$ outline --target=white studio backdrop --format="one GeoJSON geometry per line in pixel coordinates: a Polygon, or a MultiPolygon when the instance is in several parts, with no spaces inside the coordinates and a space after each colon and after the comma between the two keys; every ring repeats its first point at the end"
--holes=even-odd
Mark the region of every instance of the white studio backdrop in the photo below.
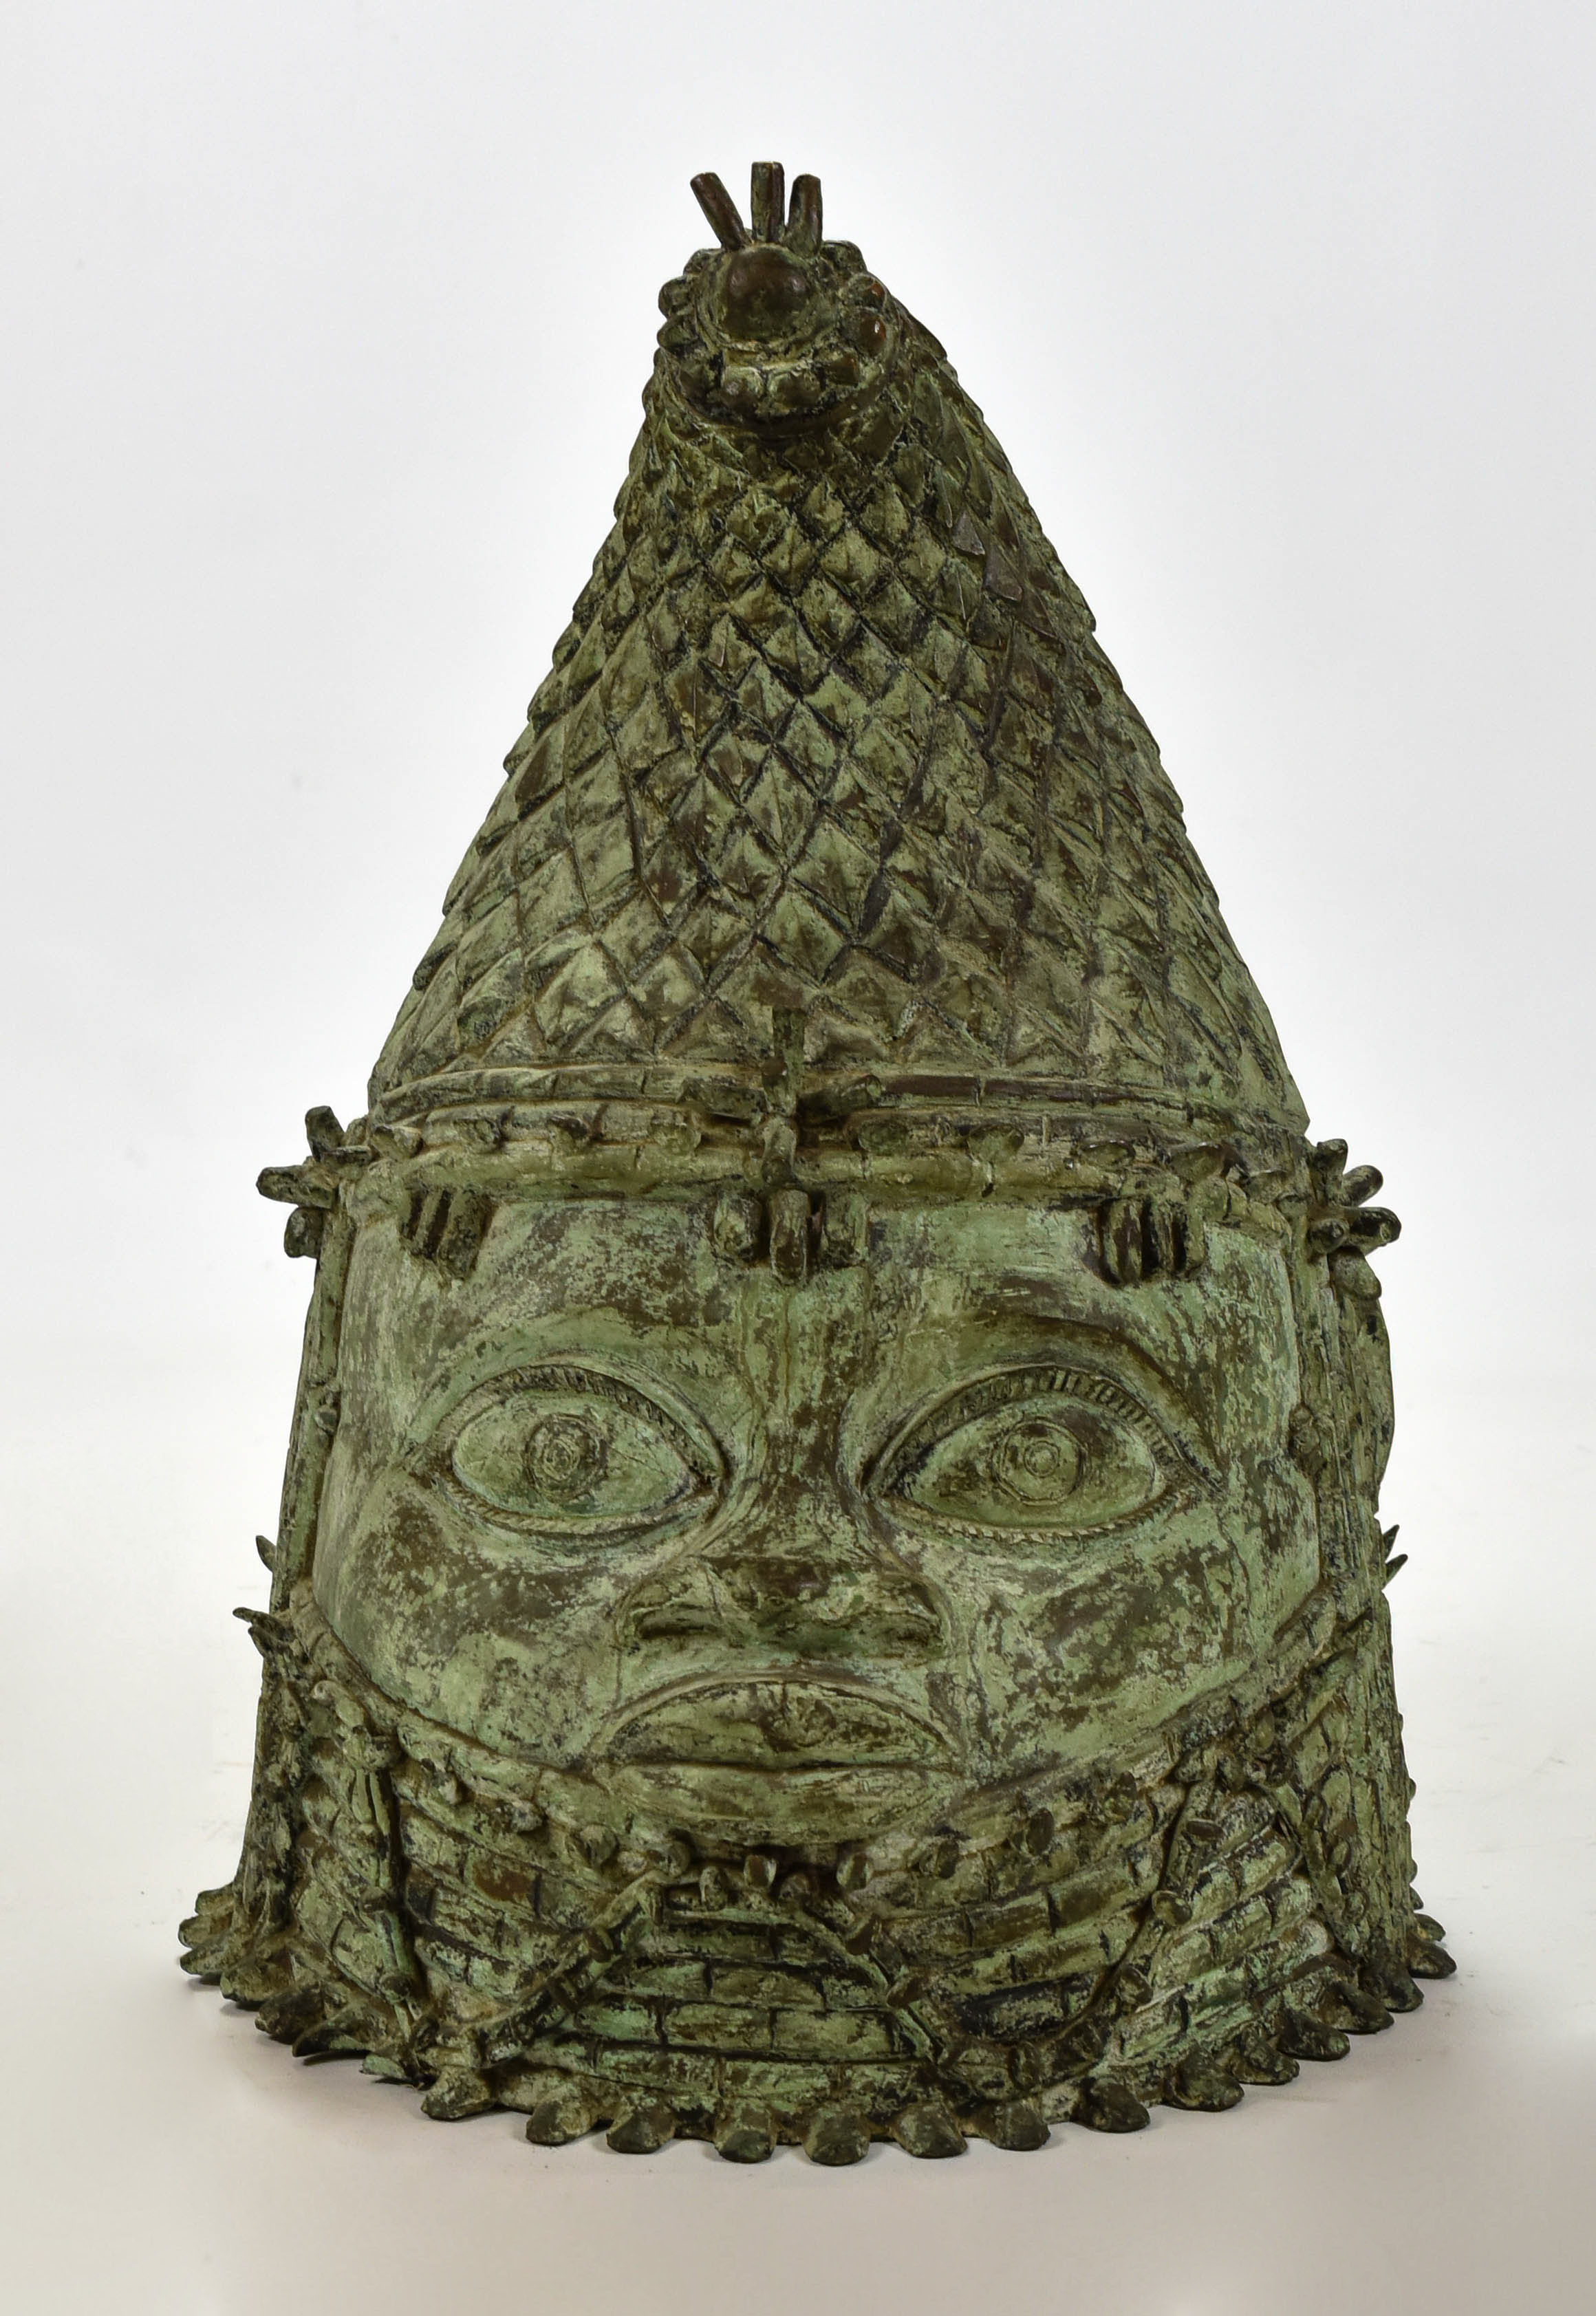
{"type": "Polygon", "coordinates": [[[1592,1344],[1591,847],[1595,20],[1578,5],[1190,0],[553,7],[544,0],[13,2],[1,33],[5,751],[6,1599],[0,1635],[8,2133],[0,2180],[20,2308],[241,2316],[529,2302],[582,2316],[765,2307],[1100,2304],[1147,2312],[1487,2309],[1580,2305],[1574,2247],[1596,2125],[1592,1344]],[[652,353],[656,288],[706,236],[686,181],[770,156],[824,178],[828,218],[940,336],[995,429],[1152,729],[1321,1133],[1380,1165],[1408,1234],[1384,1258],[1400,1426],[1386,1502],[1413,1556],[1393,1594],[1425,1901],[1450,1924],[1461,1975],[1379,2044],[1226,2120],[1173,2116],[1127,2143],[1063,2132],[1030,2168],[978,2150],[951,2175],[877,2156],[843,2181],[785,2157],[754,2179],[679,2147],[643,2166],[582,2149],[534,2156],[504,2116],[444,2130],[347,2069],[300,2069],[172,1966],[175,1919],[234,1863],[245,1795],[256,1663],[227,1609],[263,1595],[251,1536],[272,1526],[308,1281],[252,1178],[299,1154],[308,1105],[351,1112],[610,517],[652,353]]]}

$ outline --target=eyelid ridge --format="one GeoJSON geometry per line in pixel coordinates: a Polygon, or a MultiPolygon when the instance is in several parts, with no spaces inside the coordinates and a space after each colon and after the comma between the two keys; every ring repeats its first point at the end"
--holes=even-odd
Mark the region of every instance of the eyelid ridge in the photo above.
{"type": "Polygon", "coordinates": [[[411,1467],[437,1472],[450,1468],[453,1448],[468,1427],[490,1408],[522,1394],[532,1395],[539,1390],[568,1395],[588,1393],[662,1422],[705,1486],[719,1492],[726,1484],[727,1461],[718,1443],[700,1417],[652,1384],[646,1388],[610,1367],[567,1356],[522,1363],[478,1383],[443,1412],[405,1459],[411,1467]]]}
{"type": "Polygon", "coordinates": [[[1222,1484],[1217,1451],[1205,1417],[1146,1346],[1078,1314],[1048,1314],[1032,1307],[1014,1312],[985,1312],[989,1324],[1005,1322],[1022,1325],[1030,1341],[1015,1352],[1016,1364],[1054,1364],[1098,1373],[1143,1403],[1199,1476],[1212,1488],[1222,1484]]]}
{"type": "MultiPolygon", "coordinates": [[[[985,1385],[1012,1377],[1021,1380],[1030,1373],[1041,1376],[1065,1374],[1099,1387],[1097,1391],[1075,1394],[1089,1403],[1094,1399],[1132,1424],[1157,1455],[1213,1491],[1221,1483],[1211,1464],[1196,1451],[1183,1431],[1172,1430],[1158,1412],[1146,1406],[1122,1379],[1069,1356],[1004,1361],[967,1377],[924,1403],[894,1430],[886,1443],[864,1465],[860,1483],[863,1492],[878,1496],[892,1486],[909,1450],[941,1413],[950,1419],[937,1437],[945,1437],[957,1426],[950,1418],[961,1403],[985,1385]]],[[[926,1441],[927,1450],[937,1443],[934,1438],[926,1441]]]]}

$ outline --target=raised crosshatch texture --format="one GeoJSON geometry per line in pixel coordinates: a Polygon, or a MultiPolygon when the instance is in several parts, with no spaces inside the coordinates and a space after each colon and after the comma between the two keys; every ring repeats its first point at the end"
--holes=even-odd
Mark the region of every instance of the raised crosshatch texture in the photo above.
{"type": "Polygon", "coordinates": [[[1374,1171],[1305,1136],[1306,1114],[1147,735],[994,438],[932,337],[822,225],[819,184],[760,164],[747,226],[716,178],[694,181],[718,241],[661,293],[665,325],[617,517],[373,1074],[365,1118],[309,1113],[308,1159],[261,1177],[317,1270],[267,1611],[245,1611],[265,1661],[254,1789],[240,1873],[184,1926],[187,1959],[301,2053],[356,2054],[444,2117],[512,2107],[542,2144],[602,2126],[621,2152],[698,2135],[745,2162],[788,2141],[835,2165],[889,2136],[915,2157],[1039,2146],[1057,2120],[1135,2129],[1155,2101],[1217,2109],[1384,2025],[1450,1964],[1414,1895],[1384,1588],[1401,1563],[1378,1511],[1393,1417],[1373,1252],[1397,1234],[1374,1171]]]}
{"type": "Polygon", "coordinates": [[[1231,942],[1152,740],[1094,638],[1091,613],[1050,548],[1001,450],[933,337],[884,293],[849,244],[818,254],[833,288],[817,326],[849,361],[861,324],[888,331],[894,366],[864,407],[815,433],[707,425],[682,383],[705,349],[692,321],[716,263],[702,256],[661,294],[668,318],[616,519],[507,766],[505,786],[450,889],[444,919],[377,1069],[371,1096],[457,1068],[606,1060],[743,1061],[770,1050],[771,1006],[806,1012],[807,1060],[820,1071],[864,1064],[978,1077],[1008,1073],[1171,1091],[1302,1126],[1306,1121],[1267,1013],[1231,942]]]}

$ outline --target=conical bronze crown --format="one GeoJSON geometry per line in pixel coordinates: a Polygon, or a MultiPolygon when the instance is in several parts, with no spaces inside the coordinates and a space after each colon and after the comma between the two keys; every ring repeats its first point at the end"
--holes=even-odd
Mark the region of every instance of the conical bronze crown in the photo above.
{"type": "Polygon", "coordinates": [[[857,1104],[861,1083],[895,1100],[1134,1100],[1188,1118],[1301,1129],[1306,1120],[1267,1011],[1232,942],[1151,737],[1094,637],[1092,616],[1049,545],[1003,454],[934,339],[883,290],[851,245],[821,240],[818,182],[800,177],[784,225],[779,167],[755,168],[753,236],[716,178],[694,181],[720,242],[661,292],[666,320],[617,516],[506,767],[508,776],[447,895],[444,916],[372,1076],[373,1114],[395,1121],[464,1100],[641,1091],[668,1100],[770,1073],[780,1014],[802,1015],[805,1090],[857,1104]]]}

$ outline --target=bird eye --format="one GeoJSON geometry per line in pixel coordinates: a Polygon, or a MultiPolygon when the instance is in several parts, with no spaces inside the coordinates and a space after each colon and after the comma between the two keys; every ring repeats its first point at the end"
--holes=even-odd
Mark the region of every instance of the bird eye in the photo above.
{"type": "Polygon", "coordinates": [[[523,1529],[569,1537],[598,1537],[648,1528],[700,1508],[712,1492],[716,1471],[710,1453],[655,1403],[610,1376],[578,1367],[549,1367],[502,1377],[470,1403],[448,1450],[448,1473],[459,1485],[523,1529]]]}
{"type": "Polygon", "coordinates": [[[1159,1426],[1136,1401],[1101,1376],[1066,1367],[1012,1370],[970,1386],[934,1411],[890,1456],[883,1474],[882,1492],[911,1517],[969,1535],[1021,1540],[1099,1532],[1140,1515],[1167,1492],[1165,1444],[1159,1426]]]}

